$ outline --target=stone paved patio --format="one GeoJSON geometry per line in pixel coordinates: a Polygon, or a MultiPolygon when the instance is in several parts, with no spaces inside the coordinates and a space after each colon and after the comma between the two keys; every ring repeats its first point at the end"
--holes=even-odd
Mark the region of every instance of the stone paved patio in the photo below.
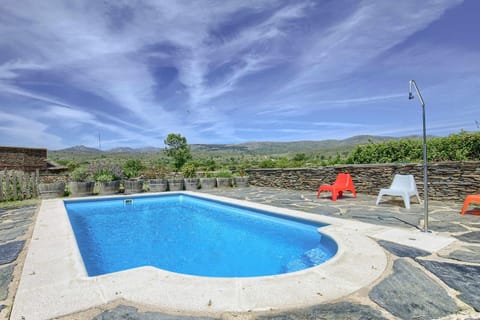
{"type": "MultiPolygon", "coordinates": [[[[426,251],[384,240],[376,240],[390,256],[389,271],[376,283],[338,301],[280,313],[234,314],[227,313],[215,316],[220,319],[420,319],[480,319],[480,288],[478,284],[480,277],[480,209],[472,208],[466,216],[459,215],[461,203],[430,201],[429,229],[437,234],[452,236],[458,240],[435,254],[426,251]]],[[[403,202],[385,196],[380,206],[375,206],[375,197],[360,194],[355,200],[349,193],[333,203],[326,194],[317,200],[315,192],[251,187],[245,188],[205,190],[207,193],[323,215],[359,220],[368,223],[410,229],[421,229],[423,225],[423,206],[413,201],[411,210],[403,209],[403,202]]],[[[8,317],[26,249],[36,210],[35,206],[0,211],[0,316],[8,317]]],[[[122,300],[114,303],[87,310],[78,314],[66,316],[60,319],[136,319],[140,320],[163,319],[212,319],[195,315],[170,315],[148,306],[139,306],[122,300]]]]}

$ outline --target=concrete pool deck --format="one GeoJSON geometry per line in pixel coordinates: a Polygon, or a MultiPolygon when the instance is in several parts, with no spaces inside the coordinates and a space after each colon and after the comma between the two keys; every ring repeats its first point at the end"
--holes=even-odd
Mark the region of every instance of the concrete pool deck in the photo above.
{"type": "MultiPolygon", "coordinates": [[[[134,319],[155,319],[172,314],[180,320],[185,315],[207,316],[215,318],[258,318],[299,319],[312,317],[312,314],[333,314],[335,318],[349,317],[356,320],[361,315],[374,319],[433,318],[471,319],[478,318],[480,290],[469,284],[477,283],[480,276],[480,216],[458,214],[461,204],[430,202],[432,235],[420,232],[417,227],[422,224],[423,212],[421,205],[413,203],[410,210],[403,209],[401,203],[389,201],[375,207],[373,197],[360,194],[357,199],[347,196],[334,202],[325,196],[317,200],[314,192],[249,187],[240,189],[207,189],[208,194],[248,201],[296,211],[296,215],[317,216],[322,221],[332,224],[330,232],[343,234],[343,247],[362,246],[358,256],[345,255],[314,270],[307,270],[262,281],[235,281],[233,285],[217,281],[197,282],[196,277],[186,277],[147,268],[137,273],[129,271],[118,273],[108,279],[96,276],[95,286],[100,289],[92,291],[92,284],[84,279],[74,280],[82,289],[78,295],[72,294],[72,282],[57,268],[63,264],[80,273],[85,271],[73,252],[63,256],[62,247],[71,240],[41,243],[38,234],[34,233],[17,292],[11,319],[49,319],[57,316],[63,319],[114,319],[129,315],[134,319]],[[38,249],[34,263],[47,263],[50,269],[28,269],[39,265],[29,263],[30,256],[38,249]],[[71,303],[59,303],[58,296],[74,297],[71,303]],[[163,284],[160,293],[151,288],[152,281],[163,284]],[[57,290],[57,298],[43,294],[53,287],[57,290]],[[56,258],[43,253],[57,252],[62,254],[56,258]],[[349,260],[344,268],[338,261],[343,259],[349,260]],[[329,289],[325,290],[324,281],[330,281],[329,289]],[[200,291],[201,298],[191,294],[200,291]]],[[[43,201],[42,207],[52,213],[59,200],[43,201]]],[[[37,222],[39,230],[52,224],[39,215],[37,222]]],[[[63,222],[54,216],[54,225],[61,226],[63,222]]],[[[68,235],[55,232],[52,239],[68,235]]]]}

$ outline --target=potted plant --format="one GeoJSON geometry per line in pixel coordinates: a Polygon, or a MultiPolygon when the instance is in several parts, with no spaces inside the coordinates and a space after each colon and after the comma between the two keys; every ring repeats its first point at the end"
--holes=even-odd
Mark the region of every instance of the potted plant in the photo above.
{"type": "Polygon", "coordinates": [[[70,179],[71,179],[68,183],[68,188],[71,196],[77,197],[84,196],[92,195],[94,187],[94,181],[89,181],[89,174],[86,168],[81,167],[77,167],[71,172],[70,179]]]}
{"type": "Polygon", "coordinates": [[[245,172],[245,168],[241,167],[238,171],[234,176],[234,181],[235,187],[248,187],[249,183],[248,183],[249,181],[247,173],[245,172]]]}
{"type": "Polygon", "coordinates": [[[196,177],[196,167],[194,163],[186,163],[182,168],[182,174],[184,178],[185,189],[190,191],[194,191],[198,189],[199,185],[199,178],[196,177]]]}
{"type": "Polygon", "coordinates": [[[95,163],[91,165],[90,170],[95,181],[94,192],[96,194],[103,195],[114,194],[119,192],[120,188],[120,180],[122,176],[122,171],[118,166],[114,165],[108,165],[104,163],[95,163]]]}
{"type": "Polygon", "coordinates": [[[183,190],[184,186],[184,180],[182,176],[177,176],[176,172],[175,174],[167,179],[168,183],[168,187],[169,191],[179,191],[183,190]]]}
{"type": "Polygon", "coordinates": [[[122,173],[127,179],[122,181],[124,193],[126,194],[139,193],[143,191],[143,180],[137,178],[144,167],[140,160],[127,160],[124,164],[122,168],[122,173]]]}
{"type": "Polygon", "coordinates": [[[211,189],[216,187],[216,178],[212,176],[212,173],[207,169],[204,173],[204,177],[201,177],[200,180],[200,185],[202,189],[211,189]]]}
{"type": "Polygon", "coordinates": [[[232,172],[229,170],[226,169],[219,171],[215,174],[217,182],[217,187],[221,188],[222,187],[232,187],[232,172]]]}
{"type": "Polygon", "coordinates": [[[166,173],[166,168],[162,165],[155,165],[145,170],[141,173],[144,179],[144,191],[155,192],[165,192],[168,187],[168,182],[166,178],[165,179],[166,173]]]}
{"type": "Polygon", "coordinates": [[[46,176],[41,179],[42,182],[38,184],[38,192],[39,194],[42,199],[49,199],[53,198],[62,197],[65,195],[65,186],[66,188],[65,182],[59,181],[55,181],[55,178],[50,176],[46,176]]]}

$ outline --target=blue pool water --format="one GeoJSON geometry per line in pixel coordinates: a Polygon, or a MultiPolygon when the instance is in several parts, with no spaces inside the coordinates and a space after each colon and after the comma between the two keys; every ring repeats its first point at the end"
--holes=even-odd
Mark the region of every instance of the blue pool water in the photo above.
{"type": "Polygon", "coordinates": [[[284,218],[274,214],[192,196],[175,194],[171,195],[65,201],[65,205],[88,276],[95,276],[142,266],[152,266],[174,272],[192,275],[216,277],[244,277],[274,275],[296,271],[323,263],[335,255],[337,251],[337,244],[329,237],[318,232],[317,228],[325,225],[312,222],[284,218]],[[134,199],[130,204],[127,199],[134,199]]]}

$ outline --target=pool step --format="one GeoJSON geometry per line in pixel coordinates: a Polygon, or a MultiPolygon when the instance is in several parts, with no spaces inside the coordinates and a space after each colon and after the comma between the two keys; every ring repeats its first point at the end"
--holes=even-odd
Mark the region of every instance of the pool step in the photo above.
{"type": "Polygon", "coordinates": [[[319,248],[313,248],[303,253],[301,257],[293,260],[288,263],[284,268],[284,272],[293,272],[301,270],[323,263],[328,258],[324,251],[319,248]]]}

